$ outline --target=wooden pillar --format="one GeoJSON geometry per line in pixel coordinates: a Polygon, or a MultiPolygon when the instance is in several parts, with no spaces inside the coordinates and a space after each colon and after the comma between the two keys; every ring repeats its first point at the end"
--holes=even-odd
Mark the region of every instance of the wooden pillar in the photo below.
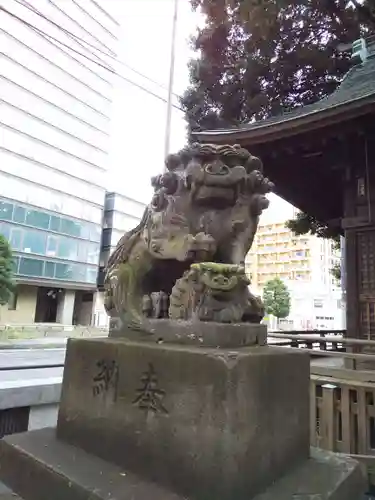
{"type": "MultiPolygon", "coordinates": [[[[356,145],[355,154],[353,149],[351,156],[351,164],[347,171],[345,182],[345,201],[343,225],[345,229],[346,246],[345,257],[346,281],[347,337],[358,338],[365,340],[375,340],[375,204],[375,177],[370,168],[367,141],[366,137],[360,137],[356,145]]],[[[375,355],[374,362],[346,362],[346,367],[365,369],[375,369],[375,355]]],[[[366,352],[375,354],[373,349],[364,347],[358,347],[351,352],[366,352]]]]}
{"type": "MultiPolygon", "coordinates": [[[[358,273],[357,258],[356,231],[354,230],[349,230],[345,232],[345,266],[346,274],[345,278],[346,292],[346,335],[350,338],[359,338],[360,331],[359,326],[359,305],[358,282],[357,277],[358,273]]],[[[355,369],[354,363],[352,359],[345,359],[345,366],[350,369],[355,369]]],[[[349,350],[353,352],[353,347],[349,350]]]]}

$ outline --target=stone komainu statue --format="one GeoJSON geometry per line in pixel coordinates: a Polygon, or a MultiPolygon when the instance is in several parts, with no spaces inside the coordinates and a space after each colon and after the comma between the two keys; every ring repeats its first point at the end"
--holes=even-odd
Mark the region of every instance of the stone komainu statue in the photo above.
{"type": "Polygon", "coordinates": [[[148,318],[164,318],[206,321],[233,322],[260,322],[264,314],[262,303],[249,290],[244,268],[245,257],[251,247],[262,210],[268,207],[266,195],[273,187],[272,183],[262,175],[262,162],[240,146],[194,144],[166,158],[166,172],[152,179],[154,195],[138,226],[123,236],[108,261],[105,278],[105,307],[109,315],[121,319],[123,323],[134,328],[145,327],[148,318]]]}

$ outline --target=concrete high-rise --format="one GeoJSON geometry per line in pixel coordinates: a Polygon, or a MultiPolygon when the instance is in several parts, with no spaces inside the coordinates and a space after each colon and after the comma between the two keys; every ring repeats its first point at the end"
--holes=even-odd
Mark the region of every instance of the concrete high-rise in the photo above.
{"type": "Polygon", "coordinates": [[[0,321],[28,323],[35,322],[90,323],[98,277],[102,221],[104,208],[114,74],[106,68],[112,67],[115,61],[120,27],[110,9],[113,3],[105,0],[7,0],[0,9],[0,232],[9,239],[14,253],[18,292],[7,308],[3,306],[0,321]]]}

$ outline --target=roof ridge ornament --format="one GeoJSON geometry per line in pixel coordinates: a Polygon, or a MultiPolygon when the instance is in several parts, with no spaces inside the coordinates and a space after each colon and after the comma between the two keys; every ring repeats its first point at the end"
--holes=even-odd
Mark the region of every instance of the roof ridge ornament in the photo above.
{"type": "Polygon", "coordinates": [[[368,57],[368,50],[366,40],[365,38],[361,38],[359,39],[358,39],[352,43],[352,54],[351,59],[356,63],[365,63],[368,57]]]}
{"type": "Polygon", "coordinates": [[[350,50],[352,51],[351,60],[356,64],[364,64],[367,60],[371,56],[375,55],[375,35],[368,35],[370,36],[360,38],[351,43],[340,43],[336,49],[340,52],[346,52],[350,50]]]}

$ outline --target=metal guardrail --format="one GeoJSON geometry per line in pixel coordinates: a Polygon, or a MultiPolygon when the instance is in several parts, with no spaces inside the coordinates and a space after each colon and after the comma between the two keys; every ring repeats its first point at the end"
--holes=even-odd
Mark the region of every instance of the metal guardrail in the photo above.
{"type": "Polygon", "coordinates": [[[0,372],[3,371],[14,371],[40,369],[58,368],[62,368],[64,367],[64,363],[57,363],[55,364],[31,365],[24,365],[16,366],[18,365],[6,366],[0,366],[0,372]]]}

